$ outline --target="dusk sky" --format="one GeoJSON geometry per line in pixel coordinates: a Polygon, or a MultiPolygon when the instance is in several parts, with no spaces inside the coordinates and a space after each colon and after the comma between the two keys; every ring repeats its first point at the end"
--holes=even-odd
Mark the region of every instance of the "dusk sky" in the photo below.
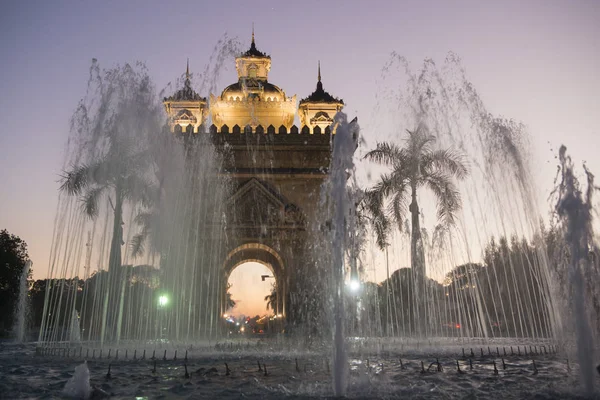
{"type": "MultiPolygon", "coordinates": [[[[105,68],[139,60],[145,62],[158,90],[180,77],[188,57],[192,72],[202,72],[217,41],[226,33],[248,47],[253,21],[258,48],[272,56],[272,69],[268,79],[283,88],[288,96],[306,97],[315,89],[317,60],[321,61],[324,89],[344,100],[349,117],[358,117],[368,147],[387,133],[368,131],[373,117],[377,82],[392,50],[403,55],[417,68],[427,56],[441,63],[450,50],[459,55],[471,81],[491,112],[526,123],[531,137],[536,178],[543,200],[547,197],[556,168],[555,153],[563,142],[577,163],[586,161],[593,172],[600,174],[600,160],[597,155],[600,135],[600,1],[293,1],[220,1],[153,1],[24,1],[4,3],[0,11],[0,182],[0,227],[27,241],[36,279],[46,276],[57,200],[58,180],[64,155],[63,150],[69,130],[69,120],[79,100],[85,95],[88,70],[93,57],[105,68]]],[[[233,62],[217,84],[219,90],[237,79],[233,62]]]]}

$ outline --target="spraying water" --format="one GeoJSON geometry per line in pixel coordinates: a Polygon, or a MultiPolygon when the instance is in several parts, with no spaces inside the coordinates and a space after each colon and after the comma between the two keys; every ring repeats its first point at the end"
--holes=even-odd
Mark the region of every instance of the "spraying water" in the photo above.
{"type": "MultiPolygon", "coordinates": [[[[388,140],[402,144],[404,139],[395,133],[426,125],[436,141],[432,151],[461,150],[471,167],[470,176],[457,186],[463,198],[454,229],[446,229],[433,222],[434,196],[419,192],[416,230],[400,217],[383,252],[376,247],[372,227],[357,223],[347,183],[355,174],[352,156],[356,148],[357,127],[339,113],[335,135],[327,128],[320,132],[287,127],[232,127],[219,131],[205,126],[188,136],[165,129],[165,118],[147,70],[141,65],[117,67],[103,72],[95,61],[90,68],[89,92],[74,117],[64,165],[65,175],[58,209],[49,272],[49,281],[40,336],[41,343],[77,341],[77,332],[89,343],[108,345],[183,343],[223,338],[229,331],[223,320],[225,308],[223,261],[235,265],[262,252],[275,266],[282,255],[294,261],[284,268],[302,266],[288,276],[289,282],[279,282],[278,295],[294,341],[310,345],[333,344],[333,391],[337,396],[347,393],[347,335],[412,337],[414,347],[421,346],[424,337],[439,337],[439,343],[507,337],[551,341],[562,328],[551,279],[545,240],[538,226],[539,213],[531,181],[526,132],[521,124],[491,115],[470,83],[457,57],[451,53],[442,68],[428,59],[416,73],[401,56],[394,55],[384,71],[383,90],[378,91],[377,121],[371,129],[376,132],[394,132],[388,140]],[[289,184],[275,179],[269,184],[243,180],[264,170],[267,176],[279,167],[273,164],[273,142],[288,139],[295,150],[294,161],[303,166],[312,159],[303,149],[326,147],[329,166],[311,175],[311,184],[289,184]],[[367,278],[356,307],[350,308],[344,293],[346,269],[352,270],[352,279],[367,278]],[[243,209],[237,222],[258,244],[233,238],[231,221],[225,215],[234,208],[243,209]],[[276,193],[285,183],[291,187],[290,198],[308,197],[310,206],[302,211],[276,193]],[[411,238],[419,236],[419,292],[411,266],[411,238]],[[302,249],[288,233],[296,229],[312,241],[302,249]],[[328,173],[320,210],[316,210],[318,187],[328,173]],[[234,152],[246,162],[244,169],[231,169],[234,152]],[[284,229],[271,236],[270,228],[283,220],[284,229]],[[237,177],[235,183],[223,178],[224,169],[237,177]],[[232,203],[234,189],[248,190],[232,203]],[[385,282],[376,272],[382,265],[386,267],[385,282]],[[358,236],[369,241],[363,249],[358,236]]],[[[227,39],[218,45],[201,81],[201,91],[214,90],[216,78],[232,53],[238,52],[235,42],[227,39]]],[[[402,197],[386,211],[403,217],[402,197]]],[[[191,92],[190,75],[186,74],[184,94],[191,92]]],[[[181,113],[181,122],[194,116],[181,113]]],[[[583,342],[590,344],[583,328],[583,342]]],[[[441,195],[447,188],[434,187],[441,195]]],[[[256,97],[249,104],[261,104],[256,97]]]]}
{"type": "Polygon", "coordinates": [[[79,320],[79,314],[76,309],[73,309],[71,317],[71,327],[69,337],[69,342],[72,344],[77,344],[81,342],[81,330],[79,320]]]}
{"type": "Polygon", "coordinates": [[[348,369],[344,328],[346,321],[344,298],[346,264],[345,256],[347,236],[347,227],[352,223],[348,220],[351,216],[350,210],[353,205],[348,196],[347,183],[349,175],[354,170],[353,155],[356,147],[358,132],[358,127],[355,123],[349,124],[346,115],[339,112],[336,117],[337,129],[334,142],[330,176],[325,188],[329,189],[332,213],[332,253],[331,264],[333,271],[334,332],[333,343],[333,387],[335,396],[342,396],[346,395],[348,369]]]}
{"type": "Polygon", "coordinates": [[[590,305],[594,303],[593,294],[597,292],[598,275],[594,257],[589,257],[593,254],[598,254],[593,238],[592,221],[592,204],[593,193],[596,189],[594,185],[593,175],[586,169],[587,183],[587,189],[584,194],[575,176],[571,159],[566,153],[566,146],[561,146],[559,155],[562,177],[559,188],[559,200],[556,206],[557,213],[563,225],[564,237],[570,256],[570,262],[568,266],[568,274],[571,285],[572,306],[576,335],[577,354],[579,359],[582,381],[587,394],[592,395],[594,391],[595,374],[594,369],[594,356],[595,352],[593,332],[590,325],[590,319],[598,319],[590,305]],[[585,282],[594,282],[590,286],[585,282]]]}
{"type": "Polygon", "coordinates": [[[63,395],[69,398],[76,399],[85,400],[89,399],[91,394],[90,378],[90,374],[86,361],[84,363],[77,366],[74,371],[73,375],[67,382],[63,390],[63,395]]]}
{"type": "Polygon", "coordinates": [[[27,260],[21,274],[19,282],[19,291],[18,300],[15,312],[15,322],[13,328],[13,332],[15,332],[15,340],[20,343],[25,342],[27,337],[27,325],[30,307],[29,296],[28,279],[32,264],[32,262],[27,260]]]}
{"type": "MultiPolygon", "coordinates": [[[[446,187],[436,185],[444,175],[418,189],[419,209],[414,214],[403,196],[390,197],[389,203],[384,205],[386,214],[393,220],[392,231],[384,251],[374,252],[372,264],[396,266],[396,271],[391,270],[387,281],[389,290],[382,291],[378,298],[390,300],[380,324],[383,332],[421,337],[419,324],[425,323],[425,336],[552,338],[560,331],[561,319],[550,289],[551,283],[550,271],[539,223],[541,214],[532,178],[527,133],[524,125],[512,120],[494,116],[487,108],[467,76],[459,58],[451,52],[440,65],[428,58],[420,68],[412,68],[406,59],[394,53],[384,68],[381,83],[378,89],[373,131],[388,142],[402,149],[399,158],[411,150],[402,146],[407,137],[406,130],[413,131],[425,126],[433,141],[432,150],[440,155],[458,153],[469,167],[467,178],[446,187]],[[418,294],[410,269],[401,267],[411,265],[414,254],[413,235],[421,242],[419,263],[424,271],[424,295],[418,294]],[[445,223],[446,212],[439,213],[440,205],[455,208],[452,226],[445,223]],[[443,203],[453,197],[443,195],[446,189],[460,194],[460,203],[443,203]],[[411,230],[418,222],[420,232],[411,230]]],[[[382,274],[380,269],[369,274],[382,274]]],[[[375,147],[372,142],[366,149],[375,147]]]]}

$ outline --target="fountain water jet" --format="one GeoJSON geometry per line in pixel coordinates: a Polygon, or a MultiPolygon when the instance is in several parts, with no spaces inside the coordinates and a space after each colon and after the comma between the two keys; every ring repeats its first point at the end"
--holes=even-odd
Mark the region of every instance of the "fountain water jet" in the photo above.
{"type": "Polygon", "coordinates": [[[348,369],[344,328],[346,315],[344,302],[345,294],[345,259],[348,236],[347,227],[355,225],[349,220],[353,215],[350,211],[354,206],[351,201],[347,186],[348,176],[354,171],[353,157],[358,137],[358,127],[356,123],[348,123],[346,115],[339,112],[336,117],[337,131],[334,142],[331,166],[331,174],[325,185],[325,195],[331,204],[332,236],[332,252],[331,265],[333,272],[333,300],[334,304],[333,319],[334,323],[333,352],[333,387],[335,396],[344,396],[346,393],[348,369]]]}
{"type": "Polygon", "coordinates": [[[76,366],[72,377],[66,383],[62,393],[65,396],[69,398],[86,400],[89,399],[92,393],[92,389],[90,385],[90,373],[86,362],[77,366],[76,366]]]}
{"type": "Polygon", "coordinates": [[[587,286],[585,282],[590,280],[597,284],[599,275],[593,265],[595,257],[590,258],[591,254],[598,254],[598,248],[594,242],[592,223],[592,202],[593,192],[598,189],[594,186],[594,176],[584,167],[587,179],[587,191],[583,195],[576,177],[575,177],[571,160],[567,155],[565,146],[561,146],[559,155],[562,177],[558,190],[559,200],[556,206],[557,213],[563,223],[564,236],[570,255],[570,262],[568,274],[570,280],[573,299],[572,304],[576,335],[576,345],[582,379],[587,395],[593,395],[595,378],[594,367],[594,356],[595,352],[593,332],[589,322],[593,315],[597,320],[600,315],[596,315],[589,309],[593,299],[591,293],[597,292],[597,285],[587,286]]]}
{"type": "MultiPolygon", "coordinates": [[[[514,336],[543,340],[555,337],[561,329],[561,316],[550,290],[552,280],[539,225],[540,213],[532,179],[527,134],[523,124],[494,116],[487,109],[466,75],[458,57],[451,52],[440,66],[428,58],[421,69],[412,69],[406,59],[394,53],[384,68],[381,84],[377,91],[377,105],[374,132],[389,132],[387,141],[398,145],[405,138],[397,134],[424,125],[435,138],[436,150],[460,151],[469,167],[469,177],[456,186],[462,197],[462,205],[456,213],[454,230],[438,224],[430,212],[437,207],[432,197],[420,193],[419,210],[427,284],[424,293],[426,312],[422,313],[414,295],[397,294],[392,284],[392,298],[390,315],[382,321],[387,331],[419,336],[414,322],[426,317],[426,336],[479,337],[488,338],[514,336]]],[[[410,230],[402,220],[398,224],[385,251],[391,265],[406,265],[411,256],[405,243],[410,241],[410,230]]],[[[414,293],[412,278],[401,269],[391,275],[403,292],[414,293]]],[[[387,263],[387,257],[380,255],[379,264],[387,263]]]]}
{"type": "MultiPolygon", "coordinates": [[[[427,313],[416,303],[413,273],[407,267],[410,230],[401,222],[385,253],[385,264],[393,269],[384,283],[370,282],[364,270],[384,264],[383,255],[373,248],[371,260],[366,260],[364,248],[351,241],[364,226],[353,220],[355,200],[347,192],[348,171],[354,180],[352,155],[356,147],[356,132],[342,114],[337,117],[337,133],[281,127],[231,127],[193,132],[167,132],[150,80],[144,69],[118,68],[103,76],[96,63],[92,68],[93,94],[75,116],[65,170],[72,165],[96,166],[112,147],[107,132],[118,134],[125,151],[87,176],[96,180],[98,192],[110,178],[128,176],[120,210],[114,193],[94,200],[93,192],[84,193],[84,204],[94,219],[82,215],[78,199],[61,194],[49,277],[54,280],[49,285],[40,342],[49,345],[68,343],[73,321],[80,311],[83,343],[106,353],[106,344],[131,349],[129,354],[181,351],[193,344],[196,351],[246,352],[244,343],[213,344],[223,339],[222,308],[225,296],[220,282],[224,258],[234,266],[239,255],[251,258],[259,254],[284,268],[283,252],[300,259],[303,267],[292,280],[306,279],[289,293],[281,293],[284,308],[296,319],[286,327],[286,337],[267,342],[283,356],[302,351],[331,351],[333,390],[337,396],[348,392],[348,357],[399,351],[416,353],[491,340],[551,344],[560,330],[561,319],[550,288],[549,264],[542,238],[536,237],[538,213],[530,181],[524,130],[520,124],[493,117],[484,106],[455,58],[451,56],[441,71],[428,59],[422,71],[409,71],[399,99],[383,98],[380,102],[394,107],[406,119],[379,131],[398,132],[422,123],[428,125],[442,147],[452,146],[465,152],[474,168],[473,178],[460,187],[466,201],[455,232],[430,227],[431,200],[420,201],[421,231],[427,276],[424,295],[427,313]],[[244,177],[262,169],[268,174],[278,166],[264,161],[273,158],[275,141],[290,139],[295,148],[305,149],[321,141],[333,141],[332,163],[310,178],[329,176],[320,209],[301,231],[313,241],[304,249],[293,248],[285,239],[290,230],[298,228],[300,211],[288,206],[272,190],[253,182],[248,203],[260,205],[240,224],[259,229],[257,241],[238,243],[239,252],[230,252],[232,225],[225,213],[246,203],[229,203],[234,184],[214,178],[228,165],[233,150],[248,161],[248,168],[232,171],[244,177]],[[343,285],[349,268],[353,279],[363,274],[356,307],[350,307],[343,285]],[[284,215],[286,228],[267,246],[270,218],[284,215]],[[140,174],[114,174],[116,166],[129,165],[123,161],[143,161],[140,174]],[[79,280],[81,264],[98,270],[84,281],[79,280]],[[234,141],[217,148],[208,137],[234,141]],[[90,232],[90,252],[83,252],[86,233],[90,232]],[[420,317],[426,327],[425,338],[416,327],[420,317]],[[493,237],[504,236],[510,238],[494,242],[493,237]],[[266,198],[273,202],[258,203],[266,198]]],[[[300,197],[306,186],[296,185],[290,194],[300,197]]],[[[311,194],[307,208],[319,208],[316,196],[311,194]]],[[[295,154],[302,163],[310,161],[306,154],[295,154]]]]}
{"type": "Polygon", "coordinates": [[[15,340],[19,343],[25,342],[27,338],[27,326],[30,308],[28,280],[31,269],[32,263],[30,260],[27,260],[21,274],[19,282],[19,291],[18,300],[15,311],[15,320],[13,330],[15,336],[15,340]]]}

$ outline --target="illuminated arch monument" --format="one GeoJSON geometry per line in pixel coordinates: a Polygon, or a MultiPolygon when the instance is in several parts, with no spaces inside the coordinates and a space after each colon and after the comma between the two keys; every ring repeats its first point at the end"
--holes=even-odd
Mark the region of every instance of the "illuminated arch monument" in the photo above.
{"type": "Polygon", "coordinates": [[[294,294],[298,293],[297,278],[307,259],[305,252],[308,238],[307,221],[315,220],[315,212],[319,206],[321,185],[327,176],[334,134],[333,117],[344,105],[343,101],[324,91],[319,67],[317,88],[311,95],[297,103],[295,96],[287,97],[284,90],[268,81],[268,75],[271,68],[271,58],[257,49],[253,34],[250,49],[236,58],[238,81],[226,87],[219,96],[211,94],[209,100],[195,93],[191,86],[188,70],[183,88],[170,97],[164,99],[170,128],[174,134],[189,137],[208,135],[217,148],[227,148],[229,156],[221,173],[230,177],[234,187],[225,207],[227,239],[220,272],[219,312],[223,315],[228,277],[233,269],[244,262],[255,261],[269,266],[277,281],[278,306],[286,317],[294,317],[294,294]],[[297,113],[299,118],[300,128],[293,124],[297,113]],[[205,126],[209,114],[212,122],[210,127],[205,126]]]}

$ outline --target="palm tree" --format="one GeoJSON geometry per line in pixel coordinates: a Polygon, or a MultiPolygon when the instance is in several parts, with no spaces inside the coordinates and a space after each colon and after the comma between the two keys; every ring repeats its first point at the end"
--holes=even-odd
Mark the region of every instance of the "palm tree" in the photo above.
{"type": "Polygon", "coordinates": [[[272,285],[271,292],[270,294],[266,295],[264,299],[267,303],[266,304],[266,309],[268,310],[270,309],[277,313],[277,290],[275,285],[272,285]]]}
{"type": "Polygon", "coordinates": [[[226,289],[226,305],[225,303],[226,310],[232,309],[235,307],[236,303],[236,302],[232,297],[232,293],[231,295],[230,288],[232,287],[232,283],[228,283],[226,289]]]}
{"type": "Polygon", "coordinates": [[[151,206],[152,198],[149,188],[152,187],[150,181],[145,175],[149,162],[147,155],[143,150],[137,150],[135,145],[128,140],[114,136],[109,136],[107,151],[89,163],[76,166],[62,176],[60,190],[72,196],[78,196],[82,200],[83,212],[92,219],[99,215],[99,203],[106,195],[113,211],[113,232],[110,249],[109,264],[109,270],[121,267],[121,247],[123,243],[123,207],[126,200],[132,203],[140,203],[145,206],[151,206]]]}
{"type": "Polygon", "coordinates": [[[421,123],[414,131],[407,130],[408,136],[403,147],[388,142],[378,143],[376,148],[366,154],[365,158],[391,168],[389,173],[382,174],[380,179],[374,187],[366,192],[365,205],[372,217],[372,224],[375,230],[378,245],[383,249],[387,247],[387,238],[393,221],[401,229],[407,210],[411,215],[411,265],[417,279],[415,294],[418,299],[424,288],[425,270],[417,194],[418,189],[424,187],[430,190],[436,196],[439,227],[446,228],[455,223],[455,213],[461,208],[461,197],[454,181],[464,179],[469,172],[460,154],[450,149],[442,150],[434,150],[435,137],[429,134],[427,127],[421,123]]]}
{"type": "Polygon", "coordinates": [[[101,341],[104,341],[109,308],[114,311],[110,315],[112,326],[116,327],[115,337],[119,341],[122,321],[126,277],[120,267],[122,262],[121,247],[124,243],[123,238],[123,207],[126,201],[135,204],[140,203],[147,207],[151,206],[152,198],[150,190],[151,184],[146,175],[150,160],[145,150],[140,150],[131,139],[127,139],[113,135],[107,135],[107,147],[105,151],[90,162],[75,166],[64,174],[61,180],[60,190],[70,195],[81,197],[83,208],[83,212],[92,219],[99,215],[99,203],[103,198],[107,197],[112,209],[113,217],[113,223],[108,268],[109,289],[105,293],[103,304],[101,341]],[[116,282],[121,282],[120,289],[116,282]],[[119,270],[121,277],[117,279],[119,270]]]}

